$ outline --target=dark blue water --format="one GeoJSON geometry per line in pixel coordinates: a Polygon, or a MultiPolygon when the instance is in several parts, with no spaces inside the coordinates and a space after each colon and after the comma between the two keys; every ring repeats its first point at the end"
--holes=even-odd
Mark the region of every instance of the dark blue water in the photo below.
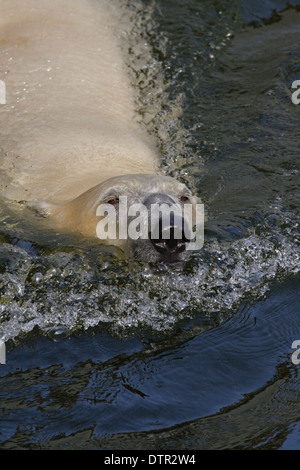
{"type": "Polygon", "coordinates": [[[1,367],[1,402],[4,412],[1,430],[4,448],[78,448],[153,449],[288,448],[299,448],[299,366],[293,364],[291,360],[293,338],[299,338],[299,294],[300,278],[295,278],[275,287],[265,300],[252,305],[242,305],[233,318],[222,326],[205,332],[186,341],[184,330],[151,342],[148,338],[136,337],[121,341],[113,338],[105,331],[93,331],[56,341],[44,338],[24,340],[21,345],[8,350],[8,365],[1,367]]]}
{"type": "MultiPolygon", "coordinates": [[[[5,209],[1,213],[0,278],[0,335],[6,340],[7,364],[0,366],[0,448],[8,449],[300,449],[300,410],[299,365],[292,362],[292,343],[300,338],[299,217],[299,177],[300,107],[291,102],[291,83],[300,77],[300,3],[279,1],[180,1],[155,0],[150,19],[148,3],[130,5],[142,23],[132,28],[147,44],[138,62],[132,57],[130,65],[138,87],[141,117],[159,141],[165,171],[188,183],[206,203],[208,216],[204,248],[179,271],[158,270],[148,265],[117,259],[82,241],[40,233],[22,225],[22,220],[5,209]]],[[[130,51],[134,55],[136,45],[132,41],[130,51]]]]}

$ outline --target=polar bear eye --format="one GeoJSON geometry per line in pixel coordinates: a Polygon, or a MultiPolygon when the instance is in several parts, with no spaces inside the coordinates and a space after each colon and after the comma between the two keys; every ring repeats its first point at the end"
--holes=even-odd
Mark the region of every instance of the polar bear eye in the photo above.
{"type": "Polygon", "coordinates": [[[119,198],[115,197],[110,198],[107,202],[108,204],[115,205],[119,203],[119,198]]]}
{"type": "Polygon", "coordinates": [[[182,195],[180,199],[182,202],[186,202],[189,201],[189,197],[186,195],[182,195]]]}

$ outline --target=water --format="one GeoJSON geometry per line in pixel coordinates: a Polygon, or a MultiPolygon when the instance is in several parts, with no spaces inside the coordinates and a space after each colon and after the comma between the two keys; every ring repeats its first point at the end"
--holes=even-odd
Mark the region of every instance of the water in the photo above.
{"type": "MultiPolygon", "coordinates": [[[[300,12],[296,2],[272,1],[186,2],[157,0],[153,4],[129,2],[134,21],[131,28],[124,24],[120,29],[130,74],[137,91],[136,100],[142,122],[159,143],[164,171],[188,184],[204,201],[208,216],[204,247],[182,267],[165,268],[115,257],[114,251],[105,251],[99,246],[45,230],[34,215],[17,214],[9,204],[1,207],[0,284],[0,335],[7,345],[7,364],[0,366],[1,421],[0,438],[2,448],[47,449],[87,449],[225,449],[299,449],[299,366],[292,362],[292,342],[300,338],[299,255],[299,107],[291,103],[291,83],[300,77],[300,58],[298,48],[300,12]]],[[[121,4],[122,11],[129,11],[125,4],[121,4]]]]}

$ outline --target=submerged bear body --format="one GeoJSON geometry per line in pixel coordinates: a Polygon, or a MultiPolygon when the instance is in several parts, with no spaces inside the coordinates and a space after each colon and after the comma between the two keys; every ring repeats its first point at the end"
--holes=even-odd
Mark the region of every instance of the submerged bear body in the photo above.
{"type": "MultiPolygon", "coordinates": [[[[154,191],[160,194],[173,194],[171,201],[182,204],[182,195],[194,203],[187,188],[176,180],[159,175],[159,158],[155,144],[140,126],[136,117],[134,92],[129,81],[115,28],[118,21],[118,11],[115,7],[115,2],[88,0],[0,0],[0,78],[6,85],[6,104],[0,106],[1,133],[0,137],[1,163],[2,170],[0,180],[2,196],[10,200],[25,201],[43,209],[52,224],[62,230],[77,231],[88,237],[96,237],[96,208],[110,192],[115,194],[118,187],[123,195],[130,194],[132,202],[142,202],[154,191]]],[[[124,241],[106,241],[128,251],[124,241]]]]}

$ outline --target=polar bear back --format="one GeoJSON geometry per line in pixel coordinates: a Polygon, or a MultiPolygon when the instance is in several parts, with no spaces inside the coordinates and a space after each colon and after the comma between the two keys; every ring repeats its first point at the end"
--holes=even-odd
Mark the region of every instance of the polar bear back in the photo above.
{"type": "Polygon", "coordinates": [[[109,0],[0,0],[0,79],[6,83],[6,104],[0,106],[0,142],[2,169],[0,184],[6,196],[13,199],[36,199],[60,202],[72,199],[100,182],[117,175],[136,173],[155,173],[157,169],[157,153],[154,145],[138,124],[135,109],[134,94],[129,81],[115,30],[119,13],[109,0]]]}

